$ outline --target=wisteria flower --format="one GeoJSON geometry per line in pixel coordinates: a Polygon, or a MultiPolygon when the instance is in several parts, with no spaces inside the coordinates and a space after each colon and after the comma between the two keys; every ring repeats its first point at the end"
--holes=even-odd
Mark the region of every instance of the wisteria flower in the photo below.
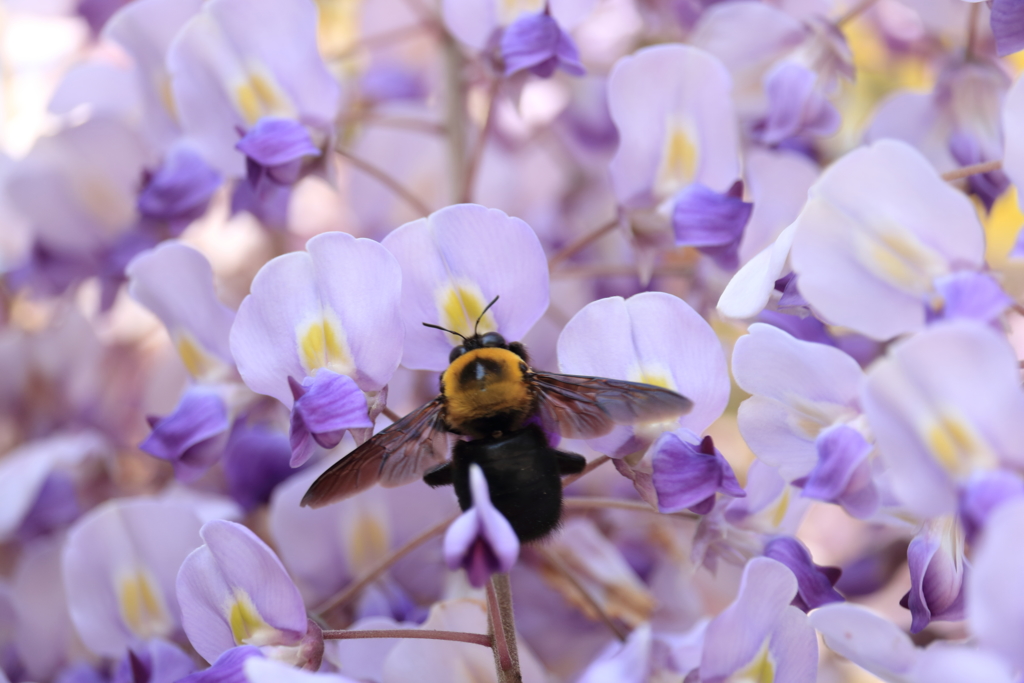
{"type": "Polygon", "coordinates": [[[127,647],[141,640],[173,635],[180,623],[175,580],[179,567],[187,555],[201,543],[199,532],[201,523],[190,505],[180,502],[137,498],[108,501],[80,519],[69,531],[63,557],[63,580],[72,620],[83,643],[95,654],[114,657],[124,654],[127,647]]]}
{"type": "Polygon", "coordinates": [[[953,517],[944,517],[929,521],[923,530],[912,540],[908,549],[908,562],[911,578],[911,588],[901,601],[902,605],[911,611],[912,618],[911,633],[918,633],[932,621],[939,620],[957,621],[964,617],[964,589],[969,572],[964,555],[964,533],[953,517]]]}
{"type": "Polygon", "coordinates": [[[405,326],[405,345],[401,363],[409,369],[445,370],[451,349],[462,342],[458,336],[423,327],[424,322],[438,325],[468,337],[476,330],[482,333],[497,331],[509,341],[520,341],[548,307],[549,285],[547,261],[537,236],[527,224],[496,209],[464,204],[445,208],[427,217],[404,225],[390,233],[382,243],[401,264],[401,316],[405,326]],[[478,327],[475,322],[495,296],[503,297],[481,318],[478,327]]]}
{"type": "Polygon", "coordinates": [[[369,430],[383,406],[383,393],[401,358],[403,336],[398,307],[403,278],[396,260],[376,242],[340,233],[326,233],[309,240],[306,251],[282,255],[264,266],[253,281],[250,295],[242,302],[230,334],[230,347],[242,378],[252,391],[272,396],[291,409],[292,464],[296,467],[310,458],[317,444],[328,449],[337,445],[347,430],[369,430]]]}
{"type": "MultiPolygon", "coordinates": [[[[183,563],[177,577],[177,592],[182,611],[182,624],[195,650],[208,661],[215,661],[223,652],[240,645],[285,646],[294,664],[302,666],[309,661],[309,646],[304,641],[308,630],[314,640],[319,629],[309,628],[302,598],[281,562],[268,546],[244,526],[229,521],[217,520],[205,524],[200,531],[205,544],[190,554],[183,563]]],[[[323,645],[320,637],[319,651],[322,656],[323,645]]]]}
{"type": "Polygon", "coordinates": [[[695,436],[684,429],[663,434],[652,446],[653,485],[657,495],[659,512],[670,513],[688,509],[698,514],[705,514],[714,507],[716,494],[720,493],[734,497],[744,497],[746,494],[736,479],[731,467],[715,446],[710,436],[706,436],[698,442],[695,436]]]}
{"type": "MultiPolygon", "coordinates": [[[[510,57],[504,48],[507,34],[516,31],[516,24],[535,22],[537,16],[549,16],[562,36],[572,42],[567,33],[583,21],[595,4],[595,0],[517,0],[513,2],[498,0],[444,0],[442,4],[442,15],[446,28],[459,40],[477,50],[483,50],[494,40],[496,34],[501,34],[502,52],[507,62],[510,57]]],[[[512,38],[513,48],[521,48],[522,39],[512,38]]],[[[523,31],[525,26],[521,25],[518,30],[523,31]]]]}
{"type": "Polygon", "coordinates": [[[921,154],[903,142],[883,140],[849,153],[829,167],[810,191],[809,201],[796,222],[791,257],[802,295],[826,321],[848,327],[879,341],[923,328],[929,311],[941,311],[945,302],[936,284],[942,279],[962,271],[980,271],[983,265],[984,239],[976,211],[964,195],[947,184],[921,154]]]}
{"type": "Polygon", "coordinates": [[[1001,464],[1020,468],[1022,456],[1016,445],[1024,438],[1024,395],[1020,387],[1018,362],[1006,339],[989,327],[969,321],[949,321],[932,327],[894,346],[886,357],[870,368],[860,399],[888,471],[893,492],[910,511],[927,518],[956,512],[959,486],[967,482],[974,472],[996,469],[1001,464]]]}
{"type": "Polygon", "coordinates": [[[465,568],[471,585],[478,588],[484,586],[492,573],[509,572],[518,557],[520,543],[510,523],[491,503],[486,479],[480,467],[474,464],[470,466],[470,488],[472,496],[472,507],[464,512],[449,528],[445,537],[445,561],[450,569],[465,568]]]}

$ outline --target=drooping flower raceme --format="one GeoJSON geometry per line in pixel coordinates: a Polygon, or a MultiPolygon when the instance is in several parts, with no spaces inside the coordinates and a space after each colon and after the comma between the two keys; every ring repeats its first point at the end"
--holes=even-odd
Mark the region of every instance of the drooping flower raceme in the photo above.
{"type": "Polygon", "coordinates": [[[292,410],[291,423],[292,465],[297,466],[309,459],[317,444],[328,449],[337,445],[347,430],[356,430],[361,440],[367,437],[377,414],[383,409],[386,386],[401,359],[403,334],[398,310],[403,278],[396,260],[378,243],[341,233],[326,233],[309,240],[306,251],[282,255],[266,264],[253,281],[250,295],[242,302],[230,334],[230,347],[243,380],[253,391],[275,397],[292,410]]]}
{"type": "Polygon", "coordinates": [[[444,370],[447,366],[450,349],[463,341],[458,336],[423,327],[422,323],[431,323],[468,337],[476,330],[481,333],[497,331],[509,342],[520,341],[548,307],[549,285],[547,261],[538,238],[529,225],[498,210],[469,204],[448,207],[419,220],[403,225],[388,235],[382,243],[401,265],[401,315],[405,328],[405,346],[401,364],[412,369],[444,370]],[[483,317],[477,327],[476,320],[495,296],[503,297],[483,317]]]}

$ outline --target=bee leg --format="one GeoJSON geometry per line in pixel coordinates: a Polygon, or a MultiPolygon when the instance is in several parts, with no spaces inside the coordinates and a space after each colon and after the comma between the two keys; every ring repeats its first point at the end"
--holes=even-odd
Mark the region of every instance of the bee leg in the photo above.
{"type": "Polygon", "coordinates": [[[554,451],[557,458],[559,468],[559,472],[561,476],[576,474],[582,472],[586,466],[587,462],[585,458],[577,454],[558,451],[554,451]]]}
{"type": "Polygon", "coordinates": [[[452,461],[446,461],[427,470],[423,477],[423,481],[433,488],[449,485],[453,485],[453,476],[452,461]]]}

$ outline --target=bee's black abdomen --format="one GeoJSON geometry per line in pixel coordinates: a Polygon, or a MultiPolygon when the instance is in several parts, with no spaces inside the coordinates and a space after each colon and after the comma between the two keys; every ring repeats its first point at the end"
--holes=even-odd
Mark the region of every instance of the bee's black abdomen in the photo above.
{"type": "Polygon", "coordinates": [[[462,510],[468,509],[472,504],[469,482],[469,466],[476,463],[480,466],[487,480],[491,499],[495,507],[508,519],[521,542],[527,542],[544,537],[558,526],[562,509],[562,488],[560,479],[563,457],[569,455],[550,448],[543,432],[539,427],[532,425],[513,433],[497,437],[458,442],[454,447],[452,472],[454,486],[462,510]]]}

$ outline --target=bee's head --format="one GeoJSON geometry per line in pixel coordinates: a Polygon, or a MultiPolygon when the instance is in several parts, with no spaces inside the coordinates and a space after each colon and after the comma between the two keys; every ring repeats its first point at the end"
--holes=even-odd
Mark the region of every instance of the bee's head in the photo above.
{"type": "Polygon", "coordinates": [[[425,326],[447,332],[463,338],[463,343],[453,348],[449,355],[449,363],[453,362],[458,358],[469,351],[484,348],[500,348],[509,350],[521,357],[525,362],[529,360],[524,346],[518,342],[508,343],[501,334],[494,332],[478,333],[478,326],[484,315],[497,301],[500,296],[496,296],[483,310],[478,317],[474,326],[474,335],[466,337],[460,333],[428,323],[421,323],[425,326]]]}

